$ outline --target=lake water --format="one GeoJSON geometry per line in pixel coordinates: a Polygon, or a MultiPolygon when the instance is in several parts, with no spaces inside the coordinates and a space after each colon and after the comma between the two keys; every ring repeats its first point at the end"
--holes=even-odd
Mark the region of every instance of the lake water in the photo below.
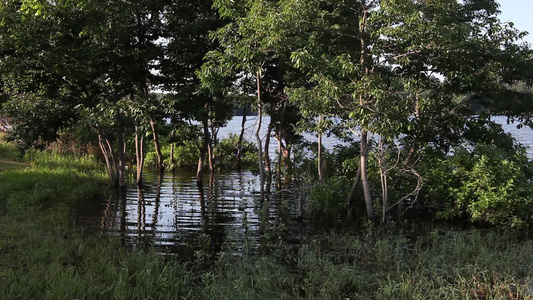
{"type": "MultiPolygon", "coordinates": [[[[181,253],[207,247],[216,253],[222,246],[231,247],[233,253],[240,253],[245,246],[253,248],[265,243],[281,240],[297,243],[305,234],[308,229],[301,221],[299,217],[302,213],[296,196],[287,191],[272,194],[269,202],[261,202],[258,195],[259,185],[258,175],[247,170],[215,174],[213,178],[205,177],[205,187],[199,189],[196,184],[194,172],[179,172],[174,175],[165,175],[160,178],[151,174],[145,174],[145,185],[142,190],[133,185],[123,194],[109,197],[105,202],[105,209],[99,220],[98,227],[104,235],[120,235],[126,244],[135,247],[156,247],[162,253],[181,253]]],[[[516,129],[515,125],[507,125],[504,117],[495,117],[497,121],[527,147],[529,156],[533,158],[532,131],[526,128],[516,129]]],[[[232,133],[238,133],[241,126],[241,117],[236,117],[224,128],[219,131],[219,138],[225,137],[232,133]]],[[[254,135],[255,117],[250,117],[247,124],[246,137],[249,141],[255,141],[254,135]]],[[[330,149],[339,142],[333,138],[324,137],[324,146],[330,149]]],[[[267,116],[263,122],[262,137],[266,132],[269,120],[267,116]]],[[[273,139],[270,152],[273,156],[278,145],[273,139]]],[[[306,140],[317,141],[316,136],[306,135],[306,140]]]]}
{"type": "Polygon", "coordinates": [[[245,243],[253,248],[261,244],[265,236],[275,233],[277,238],[297,243],[300,237],[304,237],[306,229],[297,217],[300,212],[291,194],[286,191],[272,194],[269,202],[260,202],[258,192],[258,176],[249,171],[218,173],[205,179],[205,187],[197,188],[194,173],[181,172],[174,175],[167,174],[160,178],[149,174],[145,176],[145,186],[141,189],[132,186],[122,195],[114,195],[107,199],[100,229],[103,234],[121,236],[127,244],[137,247],[157,247],[161,253],[182,253],[192,249],[199,249],[207,243],[215,250],[224,245],[231,245],[234,253],[239,253],[245,243]]]}

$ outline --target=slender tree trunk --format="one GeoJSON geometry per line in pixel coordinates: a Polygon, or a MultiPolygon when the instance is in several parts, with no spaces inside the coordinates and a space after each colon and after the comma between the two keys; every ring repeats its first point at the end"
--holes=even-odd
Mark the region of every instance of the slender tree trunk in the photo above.
{"type": "Polygon", "coordinates": [[[125,158],[125,150],[124,133],[124,129],[119,120],[119,122],[117,136],[118,159],[118,178],[119,186],[123,188],[126,187],[126,182],[125,167],[126,169],[125,163],[126,165],[125,158]]]}
{"type": "Polygon", "coordinates": [[[260,136],[260,132],[262,121],[262,114],[261,91],[261,71],[260,68],[257,72],[257,96],[258,114],[256,126],[256,130],[255,134],[258,146],[258,161],[260,177],[260,201],[264,201],[265,198],[264,195],[265,171],[263,165],[262,141],[260,136]]]}
{"type": "Polygon", "coordinates": [[[281,139],[277,138],[278,144],[278,154],[277,173],[277,185],[278,189],[281,189],[282,185],[282,168],[283,154],[282,156],[283,150],[283,145],[281,139]]]}
{"type": "Polygon", "coordinates": [[[385,148],[382,136],[380,142],[378,158],[378,162],[380,171],[380,177],[382,192],[382,224],[385,226],[387,222],[388,202],[388,185],[386,173],[387,169],[386,157],[385,152],[385,148]]]}
{"type": "Polygon", "coordinates": [[[158,168],[159,172],[162,173],[164,172],[164,159],[161,150],[161,148],[158,135],[156,129],[155,123],[153,119],[154,118],[150,118],[150,123],[153,134],[154,147],[155,147],[156,152],[157,156],[158,168]]]}
{"type": "Polygon", "coordinates": [[[238,142],[237,149],[236,158],[237,156],[237,165],[240,170],[241,167],[241,162],[242,150],[243,146],[242,145],[244,137],[245,128],[245,124],[247,119],[246,112],[248,106],[246,103],[244,106],[242,120],[241,125],[241,129],[238,142]]]}
{"type": "Polygon", "coordinates": [[[347,200],[348,206],[347,219],[350,220],[355,216],[355,206],[356,208],[355,201],[355,195],[357,188],[358,185],[361,179],[361,165],[359,165],[358,168],[355,180],[354,180],[347,200]]]}
{"type": "Polygon", "coordinates": [[[110,157],[113,154],[107,149],[106,142],[108,143],[107,138],[103,138],[103,134],[99,129],[98,132],[98,141],[100,149],[104,157],[110,180],[114,183],[117,184],[117,180],[116,167],[113,163],[110,157]]]}
{"type": "Polygon", "coordinates": [[[214,149],[217,145],[217,139],[218,129],[216,129],[214,124],[212,122],[208,122],[212,124],[209,124],[210,134],[208,146],[208,161],[211,174],[212,173],[214,173],[215,169],[215,162],[216,158],[214,155],[214,149]]]}
{"type": "Polygon", "coordinates": [[[137,166],[136,179],[137,185],[140,186],[142,185],[142,175],[144,167],[145,154],[144,145],[144,133],[140,130],[138,126],[136,126],[135,129],[135,140],[136,160],[137,166]]]}
{"type": "Polygon", "coordinates": [[[263,152],[265,164],[265,170],[266,174],[270,177],[272,172],[270,156],[269,155],[269,151],[271,136],[272,131],[273,127],[273,120],[272,116],[271,116],[267,131],[265,138],[264,153],[263,152]]]}
{"type": "Polygon", "coordinates": [[[118,161],[112,147],[111,142],[108,138],[105,138],[105,140],[110,158],[113,169],[114,179],[115,185],[118,185],[118,161]]]}
{"type": "Polygon", "coordinates": [[[292,169],[291,152],[291,146],[287,144],[289,143],[286,141],[285,146],[283,150],[283,161],[285,165],[286,170],[285,183],[286,186],[290,186],[290,185],[292,181],[292,169]]]}
{"type": "Polygon", "coordinates": [[[175,143],[174,140],[175,130],[172,130],[171,133],[171,143],[170,156],[170,160],[173,172],[175,171],[175,167],[174,152],[175,143]]]}
{"type": "Polygon", "coordinates": [[[360,168],[361,166],[361,178],[363,187],[365,203],[366,205],[367,215],[369,219],[374,219],[374,215],[373,202],[371,195],[370,187],[369,183],[367,170],[368,156],[368,133],[364,130],[361,135],[360,168]]]}
{"type": "Polygon", "coordinates": [[[322,119],[322,115],[320,115],[319,118],[318,138],[318,152],[317,156],[318,164],[318,175],[320,183],[322,183],[324,178],[323,171],[322,152],[322,132],[321,127],[322,119]]]}
{"type": "Polygon", "coordinates": [[[209,168],[211,173],[213,173],[215,169],[214,166],[213,148],[213,144],[211,140],[208,143],[208,152],[207,150],[208,158],[209,168]]]}
{"type": "MultiPolygon", "coordinates": [[[[361,133],[361,149],[360,154],[361,178],[363,186],[364,196],[367,212],[368,219],[374,219],[373,201],[371,195],[367,171],[368,153],[368,132],[364,128],[361,133]]],[[[361,69],[365,71],[364,75],[367,76],[371,75],[371,71],[369,65],[371,59],[368,48],[366,27],[368,18],[368,11],[365,10],[359,21],[359,32],[361,47],[360,63],[361,69]]],[[[359,98],[359,106],[364,107],[369,104],[365,103],[365,98],[362,94],[359,98]]]]}
{"type": "Polygon", "coordinates": [[[203,183],[203,175],[205,163],[205,157],[208,151],[209,145],[209,132],[207,120],[203,120],[203,131],[204,135],[202,147],[200,149],[200,153],[197,170],[197,185],[202,187],[203,183]]]}

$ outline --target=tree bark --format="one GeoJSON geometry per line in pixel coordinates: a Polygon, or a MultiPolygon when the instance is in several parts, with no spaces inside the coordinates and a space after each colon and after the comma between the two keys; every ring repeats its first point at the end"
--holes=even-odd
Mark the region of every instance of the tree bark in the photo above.
{"type": "Polygon", "coordinates": [[[113,168],[114,180],[115,185],[118,185],[118,161],[116,157],[115,153],[111,144],[111,142],[107,137],[103,140],[105,140],[112,165],[113,168]]]}
{"type": "Polygon", "coordinates": [[[172,130],[171,133],[171,143],[170,156],[170,160],[173,172],[175,171],[175,167],[174,152],[175,143],[174,140],[175,130],[172,130]]]}
{"type": "Polygon", "coordinates": [[[360,155],[361,177],[362,183],[363,185],[364,197],[367,213],[367,217],[372,220],[374,217],[373,200],[372,200],[367,171],[368,155],[368,133],[364,130],[361,135],[361,151],[360,155]]]}
{"type": "Polygon", "coordinates": [[[380,143],[378,157],[378,163],[380,171],[380,179],[382,191],[382,224],[385,226],[387,222],[388,202],[388,189],[387,174],[386,176],[387,170],[387,165],[386,161],[385,148],[383,138],[381,138],[380,143]]]}
{"type": "Polygon", "coordinates": [[[164,159],[161,150],[161,148],[158,135],[156,129],[155,123],[153,119],[154,118],[150,118],[150,123],[153,135],[154,146],[156,151],[157,157],[158,167],[159,173],[163,173],[164,171],[164,159]]]}
{"type": "Polygon", "coordinates": [[[144,143],[144,133],[140,130],[138,126],[135,126],[135,140],[136,160],[137,166],[136,179],[137,185],[140,186],[142,185],[142,175],[144,167],[145,156],[144,143]]]}
{"type": "Polygon", "coordinates": [[[283,154],[282,156],[283,150],[283,145],[281,139],[277,139],[278,143],[278,154],[277,173],[277,188],[280,189],[281,189],[282,185],[282,166],[283,154]]]}
{"type": "MultiPolygon", "coordinates": [[[[362,129],[361,136],[361,149],[360,154],[361,178],[363,186],[364,196],[368,219],[374,219],[374,215],[373,202],[370,189],[367,170],[368,156],[368,133],[366,129],[362,129]]],[[[361,52],[360,62],[361,70],[364,70],[364,75],[367,76],[371,75],[371,71],[368,65],[370,61],[369,49],[368,49],[366,28],[368,17],[368,12],[365,8],[365,10],[359,21],[359,32],[361,47],[361,52]]],[[[363,95],[359,96],[359,105],[364,108],[367,104],[363,95]]]]}
{"type": "Polygon", "coordinates": [[[208,158],[208,162],[210,171],[212,174],[215,170],[214,158],[213,153],[213,144],[211,139],[209,139],[207,146],[208,146],[207,150],[208,158]]]}
{"type": "Polygon", "coordinates": [[[203,120],[205,121],[202,121],[203,125],[203,131],[204,135],[202,147],[200,147],[200,153],[197,170],[197,185],[202,187],[203,183],[203,176],[205,161],[205,157],[209,147],[209,131],[208,124],[207,120],[203,120]]]}
{"type": "Polygon", "coordinates": [[[216,162],[216,158],[214,154],[214,149],[216,148],[217,144],[217,139],[218,129],[213,122],[210,121],[208,122],[210,133],[208,145],[208,158],[209,168],[211,173],[214,173],[215,169],[216,162]]]}
{"type": "Polygon", "coordinates": [[[263,165],[262,140],[260,136],[260,132],[262,121],[262,114],[261,91],[261,70],[259,69],[256,76],[257,78],[257,96],[258,114],[256,126],[255,136],[257,141],[258,147],[258,162],[260,177],[260,201],[264,201],[265,197],[264,198],[264,193],[265,173],[263,165]]]}
{"type": "Polygon", "coordinates": [[[242,120],[241,125],[241,129],[238,142],[237,149],[236,158],[237,156],[237,166],[240,170],[241,166],[242,147],[243,139],[244,139],[245,125],[247,119],[246,116],[246,111],[248,106],[246,103],[244,106],[242,120]]]}
{"type": "Polygon", "coordinates": [[[125,170],[126,166],[125,155],[124,129],[122,125],[120,119],[118,123],[119,124],[117,130],[117,137],[118,159],[118,178],[119,186],[122,188],[126,187],[126,179],[125,170]]]}
{"type": "Polygon", "coordinates": [[[264,153],[263,153],[265,164],[265,170],[266,174],[270,177],[272,172],[270,156],[269,155],[269,151],[271,136],[272,131],[273,127],[273,119],[271,116],[270,120],[265,138],[264,153]]]}
{"type": "Polygon", "coordinates": [[[117,167],[115,163],[114,156],[112,152],[112,148],[108,148],[108,144],[110,147],[110,142],[103,132],[99,128],[97,131],[98,136],[98,140],[99,146],[105,161],[109,176],[110,180],[113,184],[118,185],[118,180],[117,167]]]}
{"type": "Polygon", "coordinates": [[[322,157],[322,132],[321,127],[322,119],[322,115],[320,115],[319,118],[318,138],[318,151],[317,155],[318,171],[318,175],[320,183],[322,183],[324,178],[323,172],[322,157]]]}
{"type": "Polygon", "coordinates": [[[361,165],[359,165],[358,168],[357,172],[356,177],[351,187],[351,189],[347,199],[348,205],[347,219],[350,220],[355,216],[355,195],[357,187],[361,179],[361,165]]]}
{"type": "Polygon", "coordinates": [[[290,186],[290,185],[292,181],[292,164],[290,156],[291,156],[291,146],[289,146],[287,142],[286,140],[286,144],[283,150],[283,161],[285,165],[286,170],[285,183],[286,186],[290,186]]]}

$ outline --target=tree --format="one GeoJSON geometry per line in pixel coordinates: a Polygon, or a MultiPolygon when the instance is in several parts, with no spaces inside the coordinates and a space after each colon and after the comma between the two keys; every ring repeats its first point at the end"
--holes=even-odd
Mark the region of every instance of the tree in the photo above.
{"type": "Polygon", "coordinates": [[[174,100],[172,104],[174,119],[183,118],[200,122],[202,129],[202,143],[197,145],[200,151],[197,172],[197,183],[201,186],[203,179],[203,171],[207,154],[210,171],[214,171],[213,147],[216,142],[216,131],[229,119],[233,112],[233,104],[225,102],[221,94],[210,94],[200,89],[200,81],[197,72],[203,64],[206,53],[214,49],[216,45],[209,36],[209,32],[220,27],[222,23],[215,11],[211,8],[213,4],[213,0],[205,0],[201,1],[177,1],[170,6],[166,14],[167,23],[164,37],[167,39],[165,58],[162,62],[162,71],[165,78],[165,89],[173,95],[174,100]]]}
{"type": "MultiPolygon", "coordinates": [[[[125,186],[125,133],[130,121],[121,102],[135,101],[139,99],[148,99],[150,86],[157,82],[151,70],[161,56],[158,40],[162,23],[161,15],[165,8],[165,1],[66,1],[9,1],[1,8],[6,11],[2,28],[7,38],[3,60],[4,92],[12,99],[3,106],[19,120],[18,132],[29,132],[25,128],[37,128],[48,131],[48,135],[41,132],[30,132],[27,140],[54,139],[59,128],[71,126],[80,118],[80,113],[87,111],[84,115],[104,141],[102,150],[111,158],[116,158],[117,168],[111,168],[110,173],[116,171],[118,185],[125,186]],[[108,126],[102,127],[101,119],[88,119],[97,110],[104,108],[111,111],[114,122],[106,121],[108,126]],[[46,115],[40,116],[31,113],[37,104],[46,115]],[[20,103],[28,103],[24,109],[20,109],[20,103]],[[113,133],[103,132],[108,130],[113,126],[113,133]],[[18,66],[23,63],[27,64],[23,69],[18,66]],[[116,146],[110,141],[116,138],[116,146]],[[48,122],[55,119],[63,122],[48,122]]],[[[154,138],[157,148],[157,137],[154,131],[154,138]]]]}
{"type": "MultiPolygon", "coordinates": [[[[315,107],[322,108],[330,103],[343,110],[336,115],[343,119],[346,127],[358,133],[361,145],[360,158],[360,169],[368,218],[374,218],[374,204],[367,173],[369,148],[368,139],[370,134],[381,136],[382,150],[394,145],[394,141],[401,137],[404,142],[404,167],[416,174],[411,163],[419,148],[433,144],[447,146],[452,139],[459,141],[470,112],[464,104],[454,102],[455,96],[471,93],[481,98],[494,99],[509,88],[504,85],[519,79],[528,57],[526,47],[513,44],[524,35],[509,24],[501,24],[497,18],[498,8],[496,1],[466,1],[442,0],[430,1],[365,0],[334,3],[323,1],[301,4],[306,9],[294,9],[293,18],[314,18],[321,27],[309,34],[305,45],[293,53],[292,58],[296,66],[308,74],[309,85],[293,92],[294,101],[307,111],[309,95],[317,95],[323,104],[315,107]],[[521,67],[511,71],[508,62],[512,56],[512,66],[521,67]]],[[[385,222],[388,209],[388,169],[384,150],[377,153],[381,175],[383,216],[385,222]]]]}

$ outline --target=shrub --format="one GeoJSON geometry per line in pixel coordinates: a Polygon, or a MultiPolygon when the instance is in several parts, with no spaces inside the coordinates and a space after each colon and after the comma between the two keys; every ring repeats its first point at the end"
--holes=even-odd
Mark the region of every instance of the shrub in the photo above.
{"type": "MultiPolygon", "coordinates": [[[[171,146],[167,144],[163,146],[161,150],[164,160],[165,165],[170,167],[181,168],[186,168],[195,167],[198,162],[199,151],[196,143],[192,140],[183,140],[180,144],[175,146],[174,151],[174,163],[171,162],[170,158],[171,146]]],[[[155,151],[151,151],[146,153],[145,160],[146,167],[151,168],[157,168],[157,155],[155,151]]]]}
{"type": "Polygon", "coordinates": [[[460,149],[446,160],[442,160],[435,164],[432,169],[427,170],[427,182],[429,193],[426,197],[434,197],[445,203],[445,207],[438,216],[445,218],[464,216],[470,221],[513,227],[521,226],[530,220],[533,212],[533,188],[531,184],[533,177],[533,165],[528,161],[524,152],[511,152],[498,149],[490,145],[480,144],[470,151],[466,149],[460,149]]]}
{"type": "Polygon", "coordinates": [[[328,178],[321,184],[314,186],[311,190],[309,209],[310,216],[314,219],[320,219],[326,221],[334,221],[346,215],[347,202],[346,201],[349,190],[349,183],[342,177],[335,177],[333,178],[328,178]]]}
{"type": "MultiPolygon", "coordinates": [[[[217,165],[224,167],[233,167],[237,166],[237,158],[236,154],[238,149],[239,136],[235,134],[231,134],[226,138],[222,139],[217,145],[214,152],[217,161],[217,165]]],[[[242,143],[241,160],[241,166],[251,166],[257,162],[257,152],[258,150],[255,144],[243,139],[242,143]]]]}

